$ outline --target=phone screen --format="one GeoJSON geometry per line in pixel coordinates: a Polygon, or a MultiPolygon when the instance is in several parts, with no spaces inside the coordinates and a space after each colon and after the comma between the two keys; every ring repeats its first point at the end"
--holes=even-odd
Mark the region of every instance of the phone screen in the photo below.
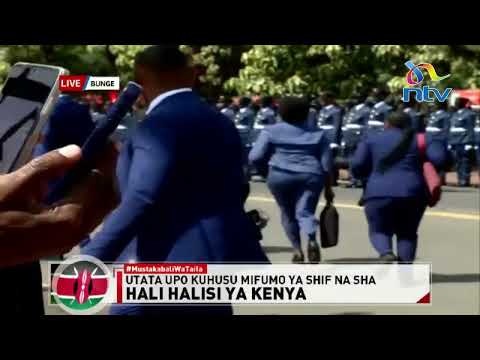
{"type": "Polygon", "coordinates": [[[40,114],[52,91],[57,79],[60,74],[60,69],[38,66],[27,64],[18,64],[13,66],[4,85],[0,97],[0,174],[10,172],[22,150],[35,131],[40,119],[40,114]]]}

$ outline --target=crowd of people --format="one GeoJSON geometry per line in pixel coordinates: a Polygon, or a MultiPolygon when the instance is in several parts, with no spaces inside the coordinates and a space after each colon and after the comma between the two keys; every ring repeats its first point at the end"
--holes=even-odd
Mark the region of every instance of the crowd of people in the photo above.
{"type": "MultiPolygon", "coordinates": [[[[338,168],[349,168],[349,187],[364,187],[362,180],[357,178],[348,165],[360,141],[369,133],[383,131],[385,120],[388,115],[398,110],[408,115],[416,133],[426,132],[429,136],[445,143],[448,148],[448,159],[444,168],[439,169],[444,178],[447,171],[456,170],[458,186],[470,186],[470,177],[473,167],[480,167],[480,109],[473,110],[468,99],[457,98],[454,106],[449,106],[447,102],[417,103],[413,97],[406,104],[397,96],[390,94],[385,89],[373,89],[370,94],[353,94],[348,100],[338,103],[332,93],[326,92],[310,99],[309,126],[324,130],[333,151],[337,170],[335,184],[338,176],[338,168]]],[[[278,99],[269,96],[252,98],[244,97],[227,98],[222,95],[214,106],[235,123],[243,142],[246,155],[250,150],[263,127],[282,121],[278,111],[278,99]]],[[[259,170],[249,168],[252,175],[259,170]]]]}

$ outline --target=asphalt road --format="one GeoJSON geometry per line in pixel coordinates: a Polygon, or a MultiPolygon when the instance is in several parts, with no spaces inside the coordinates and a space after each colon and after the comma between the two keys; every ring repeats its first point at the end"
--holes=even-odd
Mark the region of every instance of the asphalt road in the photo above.
{"type": "MultiPolygon", "coordinates": [[[[445,187],[441,203],[433,209],[428,210],[422,222],[419,233],[418,261],[432,262],[433,278],[432,305],[391,306],[387,305],[377,306],[315,305],[282,305],[270,306],[249,305],[235,306],[234,310],[235,314],[476,314],[480,314],[480,192],[478,188],[463,188],[445,187]]],[[[337,187],[335,203],[340,214],[340,239],[337,247],[322,250],[322,262],[346,262],[350,263],[375,261],[377,256],[368,239],[367,232],[367,225],[363,211],[357,204],[361,190],[337,187]]],[[[272,262],[290,262],[292,254],[290,245],[281,227],[279,211],[265,184],[261,182],[252,182],[251,194],[247,203],[247,209],[259,208],[266,212],[270,218],[269,226],[264,230],[263,246],[272,262]]],[[[63,314],[61,310],[56,307],[46,307],[46,314],[63,314]]],[[[321,211],[322,203],[317,210],[321,211]]]]}
{"type": "MultiPolygon", "coordinates": [[[[343,305],[331,306],[322,305],[302,306],[289,305],[285,306],[236,306],[235,314],[456,314],[480,314],[480,238],[479,234],[480,216],[480,190],[475,188],[461,188],[445,187],[441,204],[433,209],[428,210],[422,222],[419,232],[419,247],[417,253],[419,261],[432,263],[433,278],[432,297],[432,305],[386,306],[347,306],[343,305]]],[[[337,247],[322,250],[322,262],[345,262],[350,263],[376,261],[377,255],[368,240],[366,222],[363,209],[357,206],[361,191],[357,189],[348,189],[336,186],[335,191],[336,195],[335,202],[340,215],[340,239],[337,247]]],[[[264,231],[263,246],[272,262],[289,262],[292,255],[290,245],[281,227],[279,211],[264,183],[253,182],[247,209],[259,208],[266,212],[270,218],[270,223],[264,231]]],[[[316,211],[321,212],[322,203],[316,211]]]]}

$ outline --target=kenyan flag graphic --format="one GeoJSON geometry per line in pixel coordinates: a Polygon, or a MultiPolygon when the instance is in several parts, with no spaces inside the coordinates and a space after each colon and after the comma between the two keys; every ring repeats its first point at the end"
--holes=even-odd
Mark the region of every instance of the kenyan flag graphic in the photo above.
{"type": "Polygon", "coordinates": [[[85,259],[85,256],[79,256],[82,258],[59,267],[55,273],[52,280],[52,303],[57,303],[67,311],[76,314],[86,312],[90,313],[94,308],[98,307],[107,294],[109,282],[109,274],[104,264],[93,258],[95,261],[85,259]]]}

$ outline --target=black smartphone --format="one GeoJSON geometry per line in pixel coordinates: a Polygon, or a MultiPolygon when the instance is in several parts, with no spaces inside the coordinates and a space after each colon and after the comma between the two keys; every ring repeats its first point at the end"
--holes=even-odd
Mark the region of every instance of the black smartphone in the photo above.
{"type": "Polygon", "coordinates": [[[0,174],[14,171],[31,160],[33,148],[37,142],[41,132],[52,109],[59,95],[58,83],[60,75],[68,74],[67,70],[60,67],[27,63],[17,63],[11,67],[6,81],[0,93],[0,174]]]}

